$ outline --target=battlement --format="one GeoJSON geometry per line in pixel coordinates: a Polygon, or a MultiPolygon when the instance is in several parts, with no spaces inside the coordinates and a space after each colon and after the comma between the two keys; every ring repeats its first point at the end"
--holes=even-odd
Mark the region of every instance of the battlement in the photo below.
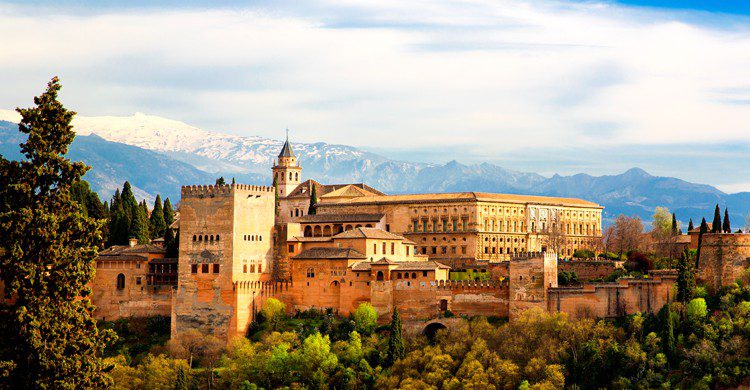
{"type": "Polygon", "coordinates": [[[460,280],[443,280],[435,282],[438,289],[448,289],[452,290],[463,289],[494,289],[502,287],[507,287],[509,283],[507,278],[502,280],[482,281],[460,280]]]}
{"type": "Polygon", "coordinates": [[[223,196],[230,196],[234,193],[241,191],[259,194],[273,194],[275,188],[267,186],[248,185],[242,184],[231,184],[229,185],[201,185],[181,186],[181,192],[182,198],[196,197],[197,198],[223,196]]]}
{"type": "Polygon", "coordinates": [[[508,254],[509,261],[520,261],[534,259],[542,259],[548,260],[554,258],[556,259],[556,254],[551,252],[523,252],[519,253],[508,254]]]}

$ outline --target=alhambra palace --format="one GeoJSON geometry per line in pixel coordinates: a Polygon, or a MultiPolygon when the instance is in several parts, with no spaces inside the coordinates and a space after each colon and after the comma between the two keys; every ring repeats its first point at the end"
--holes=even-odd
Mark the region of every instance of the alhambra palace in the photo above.
{"type": "MultiPolygon", "coordinates": [[[[558,269],[573,270],[583,277],[607,276],[614,268],[600,262],[566,261],[577,248],[592,248],[601,237],[602,206],[581,199],[512,195],[475,192],[395,195],[387,195],[365,184],[323,184],[313,180],[301,181],[303,171],[287,139],[272,169],[275,185],[271,187],[235,184],[182,186],[179,220],[179,258],[165,258],[165,251],[159,244],[115,246],[100,253],[95,280],[92,285],[97,318],[109,320],[133,316],[171,315],[172,336],[191,328],[229,339],[244,335],[266,299],[273,297],[286,304],[287,310],[326,309],[348,316],[361,302],[371,302],[384,322],[396,307],[405,321],[423,327],[449,311],[457,315],[479,315],[504,317],[512,321],[520,312],[532,308],[578,316],[613,317],[636,312],[655,312],[674,298],[675,271],[652,271],[648,278],[622,279],[613,283],[587,283],[578,287],[557,287],[558,269]],[[313,193],[316,197],[316,213],[308,214],[313,193]]],[[[735,280],[750,257],[750,235],[706,234],[703,240],[704,261],[698,271],[700,278],[718,286],[735,280]]]]}

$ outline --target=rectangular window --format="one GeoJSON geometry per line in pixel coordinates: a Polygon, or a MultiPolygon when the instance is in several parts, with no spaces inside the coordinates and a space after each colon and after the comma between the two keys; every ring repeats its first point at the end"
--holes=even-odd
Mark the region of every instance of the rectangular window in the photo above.
{"type": "Polygon", "coordinates": [[[461,252],[462,254],[466,254],[467,252],[467,248],[466,246],[462,246],[461,248],[461,252]]]}
{"type": "Polygon", "coordinates": [[[422,276],[425,277],[427,276],[427,271],[423,271],[422,276]]]}
{"type": "Polygon", "coordinates": [[[294,245],[289,245],[288,248],[288,252],[290,253],[294,253],[294,245]]]}
{"type": "Polygon", "coordinates": [[[202,264],[201,267],[201,272],[205,274],[205,273],[209,273],[209,264],[202,264]]]}
{"type": "Polygon", "coordinates": [[[215,264],[217,263],[213,264],[213,273],[219,273],[220,271],[220,264],[215,264]]]}
{"type": "Polygon", "coordinates": [[[457,252],[457,250],[455,246],[452,246],[451,249],[451,254],[456,254],[457,252]]]}
{"type": "Polygon", "coordinates": [[[141,285],[141,277],[136,277],[136,285],[141,285]]]}
{"type": "Polygon", "coordinates": [[[373,253],[376,254],[377,254],[377,243],[373,243],[373,253]]]}
{"type": "Polygon", "coordinates": [[[386,229],[384,229],[388,232],[390,232],[390,225],[388,224],[385,225],[386,229]]]}
{"type": "Polygon", "coordinates": [[[422,220],[422,230],[425,234],[427,232],[427,228],[428,222],[425,218],[425,220],[422,220]]]}
{"type": "Polygon", "coordinates": [[[416,233],[418,232],[419,225],[419,221],[418,220],[414,220],[412,221],[413,225],[413,232],[416,233]]]}
{"type": "Polygon", "coordinates": [[[198,265],[196,264],[192,264],[191,267],[191,273],[193,274],[197,274],[198,270],[198,265]]]}
{"type": "Polygon", "coordinates": [[[410,254],[410,248],[408,245],[404,248],[406,248],[406,255],[409,256],[410,254]]]}
{"type": "Polygon", "coordinates": [[[395,243],[391,243],[391,255],[395,255],[395,243]]]}
{"type": "Polygon", "coordinates": [[[464,231],[468,231],[468,225],[469,223],[468,218],[462,218],[462,230],[464,231]]]}
{"type": "Polygon", "coordinates": [[[442,222],[442,230],[443,232],[447,232],[448,230],[447,225],[448,227],[448,223],[447,219],[443,219],[442,222]]]}
{"type": "Polygon", "coordinates": [[[382,252],[385,256],[386,252],[386,242],[383,242],[382,245],[382,252]]]}
{"type": "Polygon", "coordinates": [[[447,247],[443,246],[441,248],[441,254],[447,254],[447,247]]]}
{"type": "Polygon", "coordinates": [[[248,268],[247,264],[243,264],[243,273],[247,273],[248,269],[248,268]]]}
{"type": "Polygon", "coordinates": [[[437,247],[431,247],[431,253],[433,254],[437,254],[437,247]]]}
{"type": "Polygon", "coordinates": [[[452,231],[457,231],[457,221],[458,220],[454,219],[452,221],[452,231]]]}
{"type": "Polygon", "coordinates": [[[427,254],[427,249],[426,247],[422,247],[421,250],[422,254],[427,254]]]}

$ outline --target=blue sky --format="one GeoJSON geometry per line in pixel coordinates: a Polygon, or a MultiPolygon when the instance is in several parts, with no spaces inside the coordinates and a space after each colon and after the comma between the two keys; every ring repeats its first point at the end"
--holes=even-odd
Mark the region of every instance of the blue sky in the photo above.
{"type": "Polygon", "coordinates": [[[658,175],[672,175],[733,191],[750,190],[750,170],[727,170],[750,162],[750,4],[733,1],[556,1],[552,0],[394,1],[196,1],[32,1],[0,2],[0,110],[27,105],[53,74],[62,77],[64,102],[84,116],[126,116],[139,112],[180,120],[208,130],[280,138],[288,125],[295,141],[340,143],[363,147],[393,157],[434,162],[457,160],[468,163],[490,161],[513,169],[551,174],[612,174],[636,165],[658,175]]]}

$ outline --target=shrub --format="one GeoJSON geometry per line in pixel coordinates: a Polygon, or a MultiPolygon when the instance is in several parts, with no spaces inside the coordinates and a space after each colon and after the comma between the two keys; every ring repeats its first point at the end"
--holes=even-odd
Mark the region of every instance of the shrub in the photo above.
{"type": "Polygon", "coordinates": [[[706,302],[704,298],[695,298],[688,303],[686,309],[687,319],[693,323],[703,320],[707,314],[707,306],[706,302]]]}
{"type": "Polygon", "coordinates": [[[588,259],[592,259],[595,258],[595,252],[589,249],[578,249],[574,251],[573,257],[578,258],[588,259]]]}
{"type": "Polygon", "coordinates": [[[364,302],[359,305],[353,315],[356,326],[356,329],[359,333],[367,335],[371,334],[375,329],[377,325],[378,314],[372,305],[368,302],[364,302]]]}

